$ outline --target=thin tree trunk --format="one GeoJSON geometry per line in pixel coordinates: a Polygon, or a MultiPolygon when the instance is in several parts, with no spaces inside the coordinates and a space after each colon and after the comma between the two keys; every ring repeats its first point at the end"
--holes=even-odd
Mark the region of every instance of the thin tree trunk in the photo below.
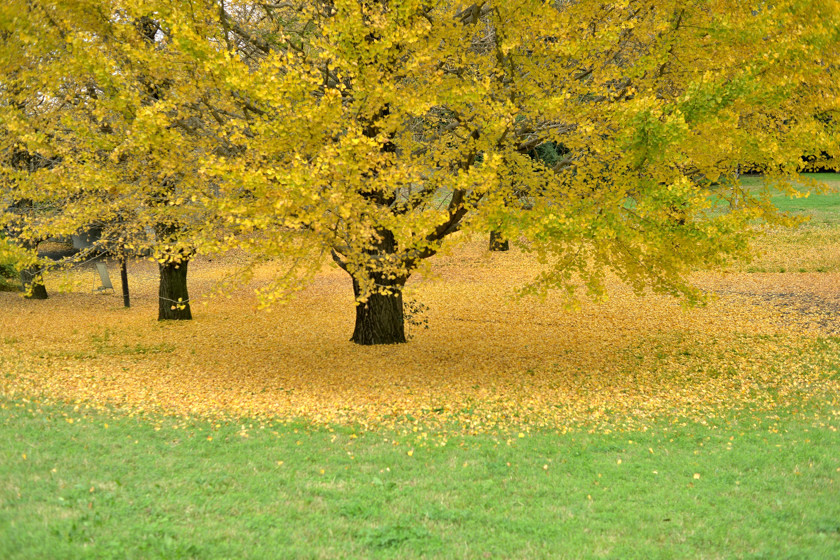
{"type": "Polygon", "coordinates": [[[130,298],[128,281],[127,268],[127,259],[124,253],[121,253],[119,258],[120,268],[121,284],[124,303],[124,308],[130,308],[130,298]]]}
{"type": "MultiPolygon", "coordinates": [[[[399,284],[388,285],[388,293],[372,293],[364,303],[356,302],[356,313],[355,326],[351,341],[361,345],[395,344],[406,342],[404,323],[404,315],[402,291],[403,286],[399,284]]],[[[359,298],[360,288],[358,283],[354,278],[353,283],[354,295],[359,298]]],[[[376,282],[381,285],[381,281],[376,282]]]]}
{"type": "Polygon", "coordinates": [[[159,315],[158,320],[192,320],[187,287],[187,278],[188,260],[183,260],[179,262],[166,262],[159,265],[160,278],[159,289],[159,315]]]}
{"type": "Polygon", "coordinates": [[[48,295],[44,284],[39,276],[43,269],[39,265],[35,265],[21,271],[20,275],[23,288],[25,293],[24,297],[28,299],[34,299],[41,300],[48,299],[48,295]]]}
{"type": "Polygon", "coordinates": [[[503,237],[502,233],[496,230],[490,231],[489,250],[492,251],[509,251],[509,241],[503,237]]]}

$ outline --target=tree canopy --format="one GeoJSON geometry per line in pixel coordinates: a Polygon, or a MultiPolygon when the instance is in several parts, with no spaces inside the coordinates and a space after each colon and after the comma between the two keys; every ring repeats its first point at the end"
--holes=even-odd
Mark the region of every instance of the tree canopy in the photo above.
{"type": "Polygon", "coordinates": [[[536,293],[559,288],[573,297],[577,286],[601,297],[605,272],[611,270],[635,288],[697,298],[685,275],[692,269],[747,255],[754,220],[784,221],[768,201],[741,188],[736,173],[741,163],[763,170],[785,189],[808,157],[837,161],[839,146],[840,1],[795,0],[750,4],[733,0],[665,1],[602,1],[292,0],[286,2],[111,0],[12,1],[0,8],[0,151],[3,206],[23,199],[59,203],[23,231],[71,232],[105,214],[128,229],[126,240],[150,225],[160,232],[153,245],[160,262],[185,262],[196,248],[208,251],[240,247],[263,257],[281,257],[290,267],[262,297],[269,304],[312,275],[327,255],[352,276],[357,303],[354,341],[363,344],[404,342],[401,289],[423,260],[464,237],[456,232],[497,230],[526,249],[537,252],[546,266],[529,288],[536,293]],[[10,163],[15,149],[61,159],[58,165],[24,173],[10,163]]]}

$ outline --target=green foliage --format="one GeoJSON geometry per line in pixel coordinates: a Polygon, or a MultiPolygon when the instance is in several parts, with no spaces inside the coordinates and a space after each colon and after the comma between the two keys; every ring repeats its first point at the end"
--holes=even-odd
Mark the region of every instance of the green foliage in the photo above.
{"type": "Polygon", "coordinates": [[[16,268],[14,263],[0,263],[0,291],[6,291],[17,290],[18,288],[15,283],[16,277],[16,268]]]}
{"type": "Polygon", "coordinates": [[[529,155],[535,159],[537,159],[549,167],[553,167],[562,161],[564,157],[570,154],[570,150],[561,144],[554,142],[546,142],[536,147],[529,155]]]}
{"type": "Polygon", "coordinates": [[[20,255],[16,247],[11,244],[4,236],[0,235],[0,291],[16,291],[20,289],[19,282],[19,274],[21,259],[20,255]]]}
{"type": "Polygon", "coordinates": [[[0,234],[0,278],[4,278],[7,279],[16,277],[18,268],[17,264],[20,260],[16,254],[14,245],[12,245],[4,235],[0,234]]]}

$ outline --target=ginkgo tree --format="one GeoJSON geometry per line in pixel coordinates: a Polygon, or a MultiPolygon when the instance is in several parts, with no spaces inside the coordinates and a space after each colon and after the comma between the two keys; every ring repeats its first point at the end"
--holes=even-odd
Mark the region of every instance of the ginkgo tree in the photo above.
{"type": "Polygon", "coordinates": [[[838,54],[837,2],[781,2],[751,6],[737,1],[664,2],[660,1],[576,2],[520,0],[472,3],[422,0],[337,1],[266,4],[227,2],[214,7],[225,41],[208,43],[183,19],[183,41],[230,92],[250,103],[245,119],[227,121],[243,146],[238,158],[210,157],[202,171],[223,185],[219,208],[245,230],[264,234],[245,238],[250,250],[282,254],[328,253],[352,278],[357,304],[353,342],[368,344],[404,342],[401,292],[409,275],[459,230],[501,228],[508,237],[537,252],[546,266],[530,289],[562,288],[572,294],[581,283],[596,297],[602,295],[604,272],[611,269],[640,292],[646,288],[695,299],[699,295],[685,279],[689,270],[747,254],[752,220],[780,220],[769,202],[741,189],[733,172],[741,161],[758,162],[784,186],[809,152],[837,154],[838,136],[824,124],[837,118],[838,54]],[[534,148],[549,143],[563,146],[569,154],[550,165],[528,156],[534,148]]]}
{"type": "MultiPolygon", "coordinates": [[[[169,103],[127,102],[121,88],[131,83],[121,65],[108,66],[110,44],[89,31],[75,34],[81,53],[100,43],[100,57],[83,56],[100,80],[118,82],[109,112],[139,106],[130,128],[132,141],[155,154],[155,167],[175,166],[193,181],[196,206],[225,219],[226,233],[199,231],[193,238],[210,250],[241,246],[257,256],[278,257],[290,266],[262,296],[268,304],[316,273],[323,258],[330,258],[351,276],[356,303],[353,341],[360,344],[404,343],[402,288],[419,265],[446,245],[469,238],[455,233],[493,230],[536,254],[545,265],[528,290],[562,289],[572,298],[580,285],[595,297],[603,296],[605,272],[612,271],[641,292],[647,288],[696,300],[687,272],[747,254],[755,220],[783,221],[767,200],[741,188],[734,171],[744,161],[766,169],[780,187],[788,188],[805,155],[838,153],[838,56],[838,1],[792,0],[751,5],[734,0],[659,1],[417,0],[292,0],[287,2],[86,0],[110,27],[144,16],[157,23],[166,45],[123,52],[127,60],[165,69],[169,103]],[[535,148],[562,145],[564,155],[551,162],[532,157],[535,148]],[[191,128],[203,134],[179,132],[188,107],[191,128]]],[[[143,190],[107,167],[108,184],[128,195],[143,190]]],[[[77,162],[86,162],[94,146],[74,147],[77,162]]],[[[74,15],[60,18],[72,28],[74,15]]]]}
{"type": "Polygon", "coordinates": [[[208,148],[205,110],[212,102],[212,90],[195,86],[195,61],[173,48],[162,21],[166,14],[145,9],[140,3],[74,2],[12,2],[0,9],[0,31],[6,39],[2,52],[3,77],[0,81],[3,98],[0,107],[0,148],[5,155],[20,152],[46,154],[58,163],[27,173],[18,172],[7,157],[3,159],[4,198],[13,202],[23,200],[45,210],[19,227],[19,241],[72,234],[95,224],[103,229],[102,242],[120,254],[150,252],[160,268],[159,319],[191,319],[186,270],[200,236],[197,231],[211,228],[214,221],[198,198],[211,195],[212,185],[196,176],[202,151],[223,149],[215,136],[208,148]]]}

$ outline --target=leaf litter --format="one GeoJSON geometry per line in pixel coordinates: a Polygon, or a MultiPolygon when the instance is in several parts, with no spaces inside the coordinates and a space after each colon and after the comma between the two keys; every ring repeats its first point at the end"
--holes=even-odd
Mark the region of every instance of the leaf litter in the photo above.
{"type": "Polygon", "coordinates": [[[696,273],[694,282],[717,295],[707,306],[687,309],[671,298],[653,295],[638,297],[614,278],[609,280],[609,299],[602,304],[583,303],[578,311],[566,310],[560,297],[514,299],[515,289],[532,278],[537,265],[529,255],[517,251],[490,253],[477,240],[435,260],[426,278],[409,281],[408,295],[423,304],[429,329],[412,331],[413,340],[406,345],[363,347],[349,342],[354,316],[351,283],[344,272],[328,266],[287,304],[258,311],[254,291],[270,281],[273,264],[262,265],[248,284],[208,298],[220,277],[232,274],[239,262],[235,256],[197,259],[189,265],[194,321],[157,323],[157,270],[153,263],[138,260],[129,267],[133,308],[123,310],[121,297],[89,293],[84,287],[93,273],[81,268],[64,274],[69,291],[55,292],[45,301],[28,301],[13,293],[0,293],[3,317],[0,351],[0,396],[128,411],[225,420],[298,421],[356,426],[362,429],[421,427],[471,433],[544,428],[635,429],[657,418],[709,418],[737,409],[771,410],[812,401],[836,407],[840,383],[840,274],[835,272],[796,274],[696,273]]]}

